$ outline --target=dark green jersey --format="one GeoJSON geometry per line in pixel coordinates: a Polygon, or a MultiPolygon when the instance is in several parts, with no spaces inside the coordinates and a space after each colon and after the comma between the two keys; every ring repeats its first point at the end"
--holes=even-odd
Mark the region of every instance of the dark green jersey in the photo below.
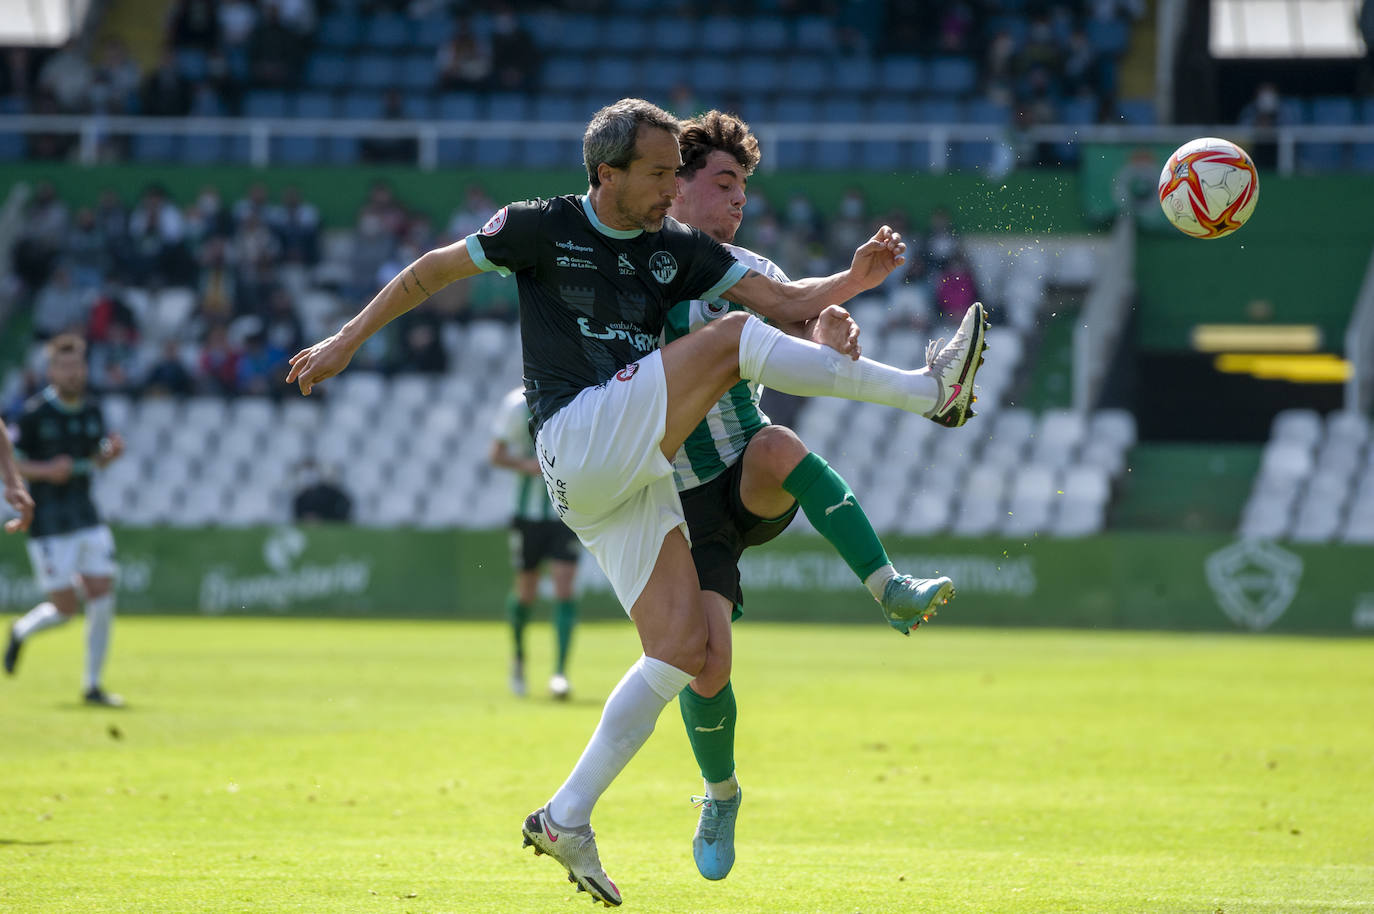
{"type": "Polygon", "coordinates": [[[91,476],[105,430],[103,418],[99,405],[88,397],[74,406],[61,401],[52,387],[48,387],[27,401],[19,419],[16,451],[26,460],[45,461],[63,455],[70,457],[74,463],[72,475],[66,483],[30,481],[29,486],[35,505],[33,522],[29,532],[32,538],[69,532],[98,525],[100,521],[90,493],[91,476]]]}

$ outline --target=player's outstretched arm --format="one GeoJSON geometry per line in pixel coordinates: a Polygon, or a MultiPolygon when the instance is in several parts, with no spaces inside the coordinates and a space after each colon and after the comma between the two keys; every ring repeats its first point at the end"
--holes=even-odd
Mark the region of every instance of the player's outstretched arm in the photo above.
{"type": "Polygon", "coordinates": [[[299,352],[291,358],[286,383],[297,383],[303,395],[309,395],[314,385],[341,372],[364,342],[389,322],[417,306],[440,289],[456,281],[476,275],[480,270],[472,260],[463,240],[453,244],[427,252],[394,277],[367,306],[333,335],[299,352]]]}
{"type": "Polygon", "coordinates": [[[807,321],[818,316],[826,306],[845,302],[862,292],[876,287],[898,266],[904,262],[905,245],[899,233],[884,225],[866,242],[857,249],[849,269],[829,276],[782,282],[752,271],[723,294],[724,298],[743,305],[780,323],[807,321]]]}
{"type": "Polygon", "coordinates": [[[19,516],[8,520],[4,524],[7,534],[27,530],[32,520],[34,505],[14,456],[12,445],[6,426],[0,421],[0,479],[3,483],[5,500],[19,516]]]}
{"type": "Polygon", "coordinates": [[[494,439],[491,444],[489,452],[489,462],[495,466],[533,476],[543,475],[537,459],[522,457],[512,452],[505,441],[500,439],[494,439]]]}

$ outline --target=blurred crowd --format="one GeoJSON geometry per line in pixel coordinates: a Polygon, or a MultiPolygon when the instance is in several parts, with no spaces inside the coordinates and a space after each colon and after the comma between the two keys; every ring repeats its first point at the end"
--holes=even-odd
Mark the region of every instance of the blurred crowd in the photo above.
{"type": "MultiPolygon", "coordinates": [[[[285,394],[286,360],[316,336],[331,332],[405,266],[427,250],[479,230],[499,205],[480,185],[470,185],[446,224],[436,228],[428,214],[400,199],[387,182],[372,184],[351,228],[325,233],[317,208],[290,185],[273,196],[263,183],[252,184],[239,199],[228,200],[211,184],[190,199],[176,200],[160,185],[151,185],[129,200],[113,187],[102,191],[94,204],[69,207],[50,183],[34,187],[0,286],[0,317],[7,334],[28,319],[33,357],[27,370],[12,376],[3,394],[6,413],[40,385],[35,362],[43,340],[67,330],[81,333],[89,342],[92,387],[100,391],[175,395],[285,394]],[[325,302],[324,310],[306,308],[307,302],[325,302]]],[[[901,208],[877,209],[854,187],[828,217],[802,192],[775,203],[762,192],[752,192],[738,242],[773,258],[792,276],[824,275],[847,266],[855,250],[882,221],[893,225],[908,239],[908,262],[873,296],[884,301],[888,325],[927,331],[962,313],[979,294],[948,209],[938,208],[919,226],[901,208]]],[[[514,284],[488,274],[450,287],[393,324],[358,353],[353,367],[384,372],[446,373],[456,353],[447,329],[479,317],[513,321],[517,318],[514,284]]]]}

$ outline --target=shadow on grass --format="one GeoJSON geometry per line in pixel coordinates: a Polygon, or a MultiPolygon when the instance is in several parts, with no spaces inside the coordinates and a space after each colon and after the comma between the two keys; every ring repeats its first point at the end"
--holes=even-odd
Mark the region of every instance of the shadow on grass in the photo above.
{"type": "Polygon", "coordinates": [[[74,843],[71,839],[40,840],[24,840],[18,839],[0,838],[0,846],[21,846],[28,847],[45,846],[74,843]]]}

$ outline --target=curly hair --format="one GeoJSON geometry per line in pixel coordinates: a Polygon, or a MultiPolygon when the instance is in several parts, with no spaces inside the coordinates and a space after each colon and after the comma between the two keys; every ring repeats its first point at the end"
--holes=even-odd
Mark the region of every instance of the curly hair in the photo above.
{"type": "Polygon", "coordinates": [[[736,160],[748,175],[752,174],[761,159],[758,142],[746,122],[734,115],[715,110],[711,110],[686,122],[679,138],[680,149],[683,162],[678,174],[689,179],[703,166],[710,153],[717,150],[726,152],[736,160]]]}

